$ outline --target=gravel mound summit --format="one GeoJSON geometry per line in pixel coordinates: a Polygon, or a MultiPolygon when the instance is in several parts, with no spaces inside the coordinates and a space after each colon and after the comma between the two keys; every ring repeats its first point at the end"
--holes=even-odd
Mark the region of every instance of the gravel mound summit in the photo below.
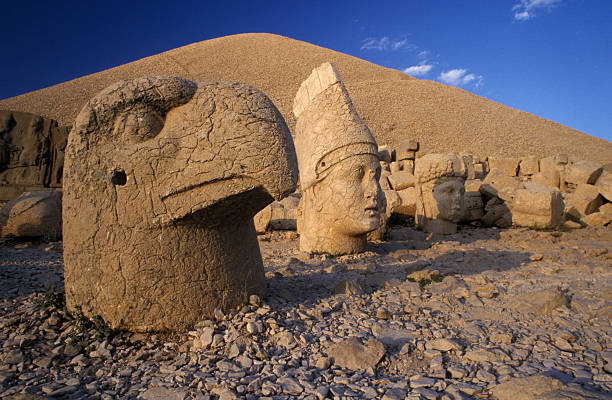
{"type": "Polygon", "coordinates": [[[238,81],[258,88],[270,97],[282,113],[291,129],[296,125],[291,110],[294,96],[300,84],[315,66],[328,61],[336,64],[358,111],[363,120],[370,128],[379,144],[396,145],[403,140],[412,139],[420,141],[427,152],[471,151],[478,155],[515,156],[531,155],[544,157],[560,153],[573,154],[578,158],[606,162],[612,161],[612,143],[521,111],[510,108],[454,87],[431,81],[415,79],[399,71],[385,68],[351,56],[307,43],[276,35],[263,33],[248,33],[207,40],[182,47],[50,87],[1,101],[0,109],[31,112],[53,118],[63,125],[70,125],[86,101],[98,92],[116,81],[152,74],[176,75],[195,81],[238,81]]]}

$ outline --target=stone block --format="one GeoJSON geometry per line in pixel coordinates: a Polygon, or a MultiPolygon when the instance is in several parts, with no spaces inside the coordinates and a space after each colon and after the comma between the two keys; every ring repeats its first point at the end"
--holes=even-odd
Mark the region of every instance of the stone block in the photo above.
{"type": "Polygon", "coordinates": [[[599,208],[599,212],[603,213],[604,215],[612,217],[612,203],[606,203],[599,208]]]}
{"type": "Polygon", "coordinates": [[[396,149],[396,161],[409,160],[414,160],[419,147],[419,143],[413,140],[403,142],[398,145],[396,149]]]}
{"type": "Polygon", "coordinates": [[[528,157],[522,159],[519,166],[519,176],[530,176],[535,174],[539,172],[539,163],[537,157],[528,157]]]}
{"type": "Polygon", "coordinates": [[[469,179],[465,181],[465,189],[466,193],[469,192],[479,192],[481,187],[483,183],[482,180],[478,179],[469,179]]]}
{"type": "Polygon", "coordinates": [[[410,216],[414,217],[416,210],[416,191],[414,187],[410,187],[396,192],[400,199],[401,203],[394,208],[393,212],[397,214],[406,216],[410,216]]]}
{"type": "Polygon", "coordinates": [[[598,179],[596,183],[596,187],[598,188],[600,194],[608,201],[612,202],[612,173],[604,170],[598,179]]]}
{"type": "Polygon", "coordinates": [[[603,170],[601,163],[590,161],[580,161],[573,164],[566,164],[564,177],[566,183],[573,185],[586,184],[593,184],[597,181],[603,170]]]}
{"type": "Polygon", "coordinates": [[[569,206],[574,206],[581,216],[585,216],[597,211],[604,201],[603,197],[600,195],[598,187],[588,184],[579,184],[574,192],[565,195],[565,203],[569,206]]]}
{"type": "Polygon", "coordinates": [[[400,161],[401,166],[401,170],[411,172],[409,173],[414,173],[415,161],[416,160],[411,160],[410,159],[406,160],[400,161]]]}
{"type": "Polygon", "coordinates": [[[517,176],[520,160],[519,158],[511,158],[493,157],[489,157],[488,160],[489,170],[498,169],[502,171],[507,175],[512,177],[517,176]]]}
{"type": "Polygon", "coordinates": [[[515,190],[523,187],[522,183],[515,177],[509,175],[501,169],[493,168],[487,175],[483,182],[482,186],[480,187],[480,191],[487,199],[495,196],[499,196],[503,190],[515,190]]]}
{"type": "Polygon", "coordinates": [[[390,217],[392,213],[396,212],[402,204],[402,200],[400,196],[396,191],[392,190],[383,190],[384,195],[386,200],[386,212],[388,217],[390,217]]]}
{"type": "Polygon", "coordinates": [[[383,145],[378,147],[378,157],[380,161],[383,161],[387,163],[391,163],[392,161],[391,152],[387,145],[383,145]]]}
{"type": "Polygon", "coordinates": [[[474,165],[473,155],[469,154],[461,154],[461,158],[463,162],[464,172],[466,179],[470,180],[471,179],[475,179],[475,174],[476,174],[475,170],[474,165]]]}
{"type": "Polygon", "coordinates": [[[612,221],[612,216],[605,214],[601,212],[595,212],[584,217],[580,220],[589,226],[604,226],[608,224],[612,221]]]}
{"type": "Polygon", "coordinates": [[[389,182],[393,190],[399,191],[410,187],[414,187],[415,181],[414,175],[411,172],[403,170],[405,171],[398,171],[388,176],[389,182]]]}
{"type": "Polygon", "coordinates": [[[564,220],[564,203],[560,191],[552,190],[540,185],[530,185],[524,189],[519,189],[515,191],[512,207],[512,221],[514,226],[522,227],[555,228],[559,226],[564,220]]]}
{"type": "Polygon", "coordinates": [[[474,178],[477,179],[484,179],[488,171],[487,166],[487,164],[483,162],[477,162],[479,163],[474,163],[473,168],[474,166],[474,178]]]}
{"type": "Polygon", "coordinates": [[[465,212],[463,220],[464,222],[468,222],[480,220],[484,215],[484,206],[481,193],[478,191],[466,191],[464,196],[465,206],[465,212]]]}
{"type": "Polygon", "coordinates": [[[25,192],[18,197],[6,203],[0,211],[0,231],[2,237],[33,238],[41,238],[45,240],[55,241],[60,239],[62,235],[62,193],[59,191],[37,191],[35,192],[25,192]]]}
{"type": "Polygon", "coordinates": [[[485,209],[485,214],[481,220],[484,225],[489,226],[496,226],[502,228],[509,228],[512,224],[512,214],[508,205],[502,200],[496,197],[492,197],[486,204],[485,209]]]}
{"type": "Polygon", "coordinates": [[[401,163],[397,161],[392,161],[389,165],[391,174],[395,173],[401,170],[401,163]]]}
{"type": "Polygon", "coordinates": [[[382,169],[381,174],[379,181],[379,184],[381,188],[381,190],[390,190],[392,189],[389,181],[390,172],[382,169]]]}
{"type": "Polygon", "coordinates": [[[552,189],[560,189],[560,172],[557,170],[546,169],[548,170],[541,171],[531,176],[531,180],[552,189]]]}

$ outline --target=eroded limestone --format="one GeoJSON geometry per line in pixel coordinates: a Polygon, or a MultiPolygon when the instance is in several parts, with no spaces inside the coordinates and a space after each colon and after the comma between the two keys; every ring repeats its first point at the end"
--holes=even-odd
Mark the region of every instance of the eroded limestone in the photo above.
{"type": "Polygon", "coordinates": [[[80,306],[87,315],[98,314],[113,326],[138,331],[186,330],[199,320],[212,315],[216,307],[226,311],[243,303],[252,294],[263,296],[267,289],[252,217],[275,199],[279,200],[295,189],[297,167],[290,134],[280,113],[264,94],[248,86],[231,83],[195,83],[179,78],[162,76],[133,79],[110,86],[88,102],[77,117],[69,137],[64,174],[64,251],[67,306],[72,310],[80,306]]]}
{"type": "Polygon", "coordinates": [[[415,167],[416,193],[416,222],[424,231],[429,232],[445,234],[455,233],[457,229],[457,223],[463,218],[465,206],[464,199],[465,189],[464,185],[465,177],[463,170],[462,161],[457,155],[435,154],[428,154],[418,160],[415,167]]]}
{"type": "Polygon", "coordinates": [[[295,145],[298,159],[302,196],[302,210],[299,223],[301,250],[309,253],[348,254],[364,251],[366,242],[366,234],[380,227],[380,199],[378,146],[369,130],[361,121],[335,67],[329,63],[323,63],[302,84],[296,95],[293,111],[296,117],[295,145]]]}

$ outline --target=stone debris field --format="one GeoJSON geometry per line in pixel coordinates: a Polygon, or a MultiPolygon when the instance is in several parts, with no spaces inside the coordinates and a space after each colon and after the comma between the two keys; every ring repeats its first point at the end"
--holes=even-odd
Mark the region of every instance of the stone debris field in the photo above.
{"type": "Polygon", "coordinates": [[[1,288],[0,340],[2,344],[0,370],[0,397],[20,399],[56,398],[79,399],[160,399],[307,398],[460,399],[477,398],[522,399],[606,399],[612,389],[611,313],[612,309],[612,237],[609,227],[593,227],[567,232],[520,229],[464,228],[454,235],[442,236],[394,226],[389,241],[370,243],[364,253],[333,258],[299,253],[296,232],[271,232],[259,237],[269,289],[267,299],[250,298],[250,304],[226,315],[217,311],[216,319],[199,322],[197,329],[182,335],[152,335],[109,332],[68,316],[62,308],[62,244],[35,244],[7,242],[0,250],[1,288]]]}

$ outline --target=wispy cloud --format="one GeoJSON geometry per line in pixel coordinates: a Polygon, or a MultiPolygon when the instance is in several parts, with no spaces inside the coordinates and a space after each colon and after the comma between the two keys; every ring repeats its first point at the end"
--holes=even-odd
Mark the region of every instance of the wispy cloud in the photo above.
{"type": "Polygon", "coordinates": [[[413,76],[423,76],[430,72],[432,70],[433,66],[424,62],[417,65],[411,66],[403,70],[404,73],[413,76]]]}
{"type": "Polygon", "coordinates": [[[416,49],[416,46],[410,43],[407,38],[397,39],[391,39],[385,36],[379,39],[377,38],[367,38],[363,40],[361,48],[363,50],[393,51],[397,51],[401,49],[414,50],[416,49]]]}
{"type": "Polygon", "coordinates": [[[439,74],[438,79],[443,82],[450,85],[455,86],[461,86],[466,85],[471,83],[478,87],[482,86],[483,79],[482,75],[478,75],[473,73],[468,74],[466,69],[451,69],[453,70],[446,71],[439,74]]]}
{"type": "Polygon", "coordinates": [[[544,10],[545,11],[549,11],[560,4],[563,0],[521,0],[516,4],[514,5],[512,9],[514,12],[514,19],[518,21],[523,21],[531,19],[535,17],[537,12],[544,10]]]}

